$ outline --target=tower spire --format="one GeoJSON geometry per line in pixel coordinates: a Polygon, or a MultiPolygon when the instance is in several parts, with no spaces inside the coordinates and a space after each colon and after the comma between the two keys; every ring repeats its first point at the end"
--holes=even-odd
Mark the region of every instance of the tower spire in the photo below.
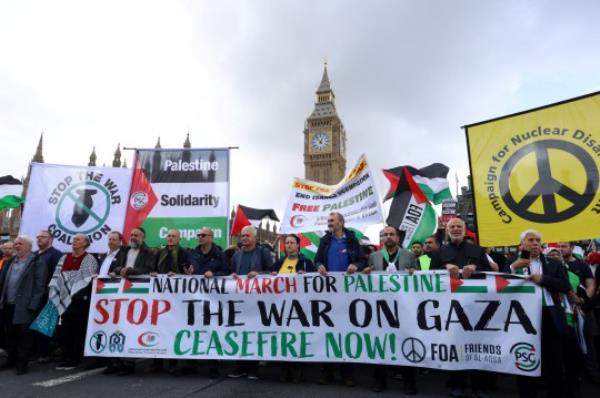
{"type": "Polygon", "coordinates": [[[191,143],[189,137],[189,130],[186,136],[186,140],[184,142],[183,147],[186,148],[191,148],[191,143]]]}
{"type": "Polygon", "coordinates": [[[321,93],[325,93],[331,91],[331,87],[328,75],[327,65],[327,61],[324,62],[324,66],[323,75],[320,84],[317,90],[317,94],[321,93]]]}
{"type": "Polygon", "coordinates": [[[120,167],[121,165],[121,157],[120,144],[119,142],[116,150],[114,154],[114,158],[112,163],[112,167],[120,167]]]}
{"type": "Polygon", "coordinates": [[[39,140],[37,148],[35,153],[32,159],[32,162],[44,163],[43,154],[43,136],[44,132],[42,130],[39,140]]]}
{"type": "Polygon", "coordinates": [[[90,154],[88,166],[96,166],[96,162],[97,158],[95,151],[95,147],[94,145],[92,153],[90,154]]]}
{"type": "Polygon", "coordinates": [[[158,136],[158,138],[157,142],[155,146],[155,149],[159,149],[162,148],[160,142],[160,136],[158,136]]]}

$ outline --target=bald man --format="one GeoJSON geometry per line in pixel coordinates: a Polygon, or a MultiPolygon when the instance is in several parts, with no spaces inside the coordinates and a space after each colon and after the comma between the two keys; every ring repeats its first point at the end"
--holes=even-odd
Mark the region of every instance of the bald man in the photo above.
{"type": "Polygon", "coordinates": [[[16,367],[16,374],[21,375],[27,372],[29,359],[33,343],[33,333],[29,327],[43,303],[42,299],[46,293],[47,268],[42,259],[32,253],[32,241],[29,237],[22,235],[15,240],[14,245],[16,255],[9,260],[0,273],[0,309],[3,313],[3,326],[7,338],[8,360],[4,368],[16,367]]]}

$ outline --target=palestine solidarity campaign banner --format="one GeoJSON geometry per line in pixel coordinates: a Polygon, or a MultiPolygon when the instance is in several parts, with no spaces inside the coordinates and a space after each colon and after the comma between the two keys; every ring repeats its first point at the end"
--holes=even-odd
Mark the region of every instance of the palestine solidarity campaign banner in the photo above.
{"type": "Polygon", "coordinates": [[[181,245],[189,248],[197,246],[197,234],[201,228],[208,227],[213,231],[215,243],[223,247],[227,247],[227,238],[229,199],[229,149],[137,149],[135,158],[133,178],[128,206],[124,233],[127,240],[132,228],[142,226],[146,232],[146,244],[156,247],[165,244],[168,230],[173,229],[179,230],[181,235],[181,245]]]}
{"type": "Polygon", "coordinates": [[[31,174],[19,233],[33,237],[45,228],[54,236],[54,247],[63,252],[72,252],[71,244],[73,236],[79,233],[89,236],[91,245],[88,251],[92,253],[107,252],[107,236],[112,231],[122,231],[131,180],[131,169],[100,167],[70,166],[37,163],[32,163],[31,174]]]}
{"type": "Polygon", "coordinates": [[[363,154],[354,168],[336,185],[331,186],[312,181],[296,178],[293,183],[291,193],[280,228],[280,234],[319,231],[327,229],[327,216],[332,212],[339,212],[344,216],[346,226],[359,227],[383,222],[383,214],[380,200],[372,173],[371,173],[365,156],[363,154]]]}
{"type": "Polygon", "coordinates": [[[207,278],[183,275],[125,279],[95,279],[89,314],[85,351],[86,356],[152,358],[329,362],[354,362],[451,369],[476,369],[533,376],[540,375],[541,290],[531,282],[513,275],[481,274],[470,280],[450,279],[446,270],[413,274],[391,273],[355,274],[331,273],[326,276],[311,274],[261,275],[253,279],[227,277],[207,278]]]}

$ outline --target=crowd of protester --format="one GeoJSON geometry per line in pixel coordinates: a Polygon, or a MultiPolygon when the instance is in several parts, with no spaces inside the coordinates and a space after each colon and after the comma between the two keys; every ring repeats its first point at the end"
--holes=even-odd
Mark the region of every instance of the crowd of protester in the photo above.
{"type": "MultiPolygon", "coordinates": [[[[584,377],[599,384],[600,342],[600,252],[591,250],[580,255],[571,241],[543,246],[541,234],[534,230],[523,231],[518,250],[511,255],[478,246],[475,241],[465,236],[465,223],[456,217],[423,242],[413,242],[410,248],[403,248],[404,232],[387,225],[381,232],[379,245],[362,245],[352,230],[346,228],[342,214],[332,213],[328,218],[328,230],[322,238],[313,262],[300,253],[300,238],[295,235],[282,235],[283,251],[278,257],[270,246],[257,243],[255,228],[248,226],[241,231],[238,245],[224,250],[213,242],[213,231],[207,227],[197,231],[198,245],[192,251],[181,247],[179,230],[169,230],[165,248],[149,248],[145,242],[145,231],[140,227],[132,230],[125,246],[122,234],[114,231],[109,234],[107,253],[88,253],[89,238],[81,233],[72,238],[72,251],[64,254],[53,247],[53,237],[47,230],[40,231],[36,238],[37,251],[33,252],[33,240],[25,235],[2,244],[0,262],[0,348],[6,352],[7,361],[3,369],[15,369],[17,375],[27,373],[31,359],[43,363],[58,361],[58,368],[71,369],[78,367],[105,366],[103,373],[125,375],[135,372],[136,361],[124,358],[96,359],[83,356],[93,277],[127,278],[138,275],[200,275],[206,278],[225,276],[253,278],[260,274],[355,272],[413,272],[419,270],[446,269],[452,278],[470,278],[478,272],[500,272],[522,275],[543,288],[542,333],[542,378],[516,377],[520,397],[535,397],[541,387],[551,397],[580,397],[580,380],[584,377]],[[51,302],[61,320],[51,339],[29,327],[51,302]]],[[[466,396],[469,387],[474,397],[486,397],[496,378],[495,373],[476,371],[450,371],[448,385],[452,397],[466,396]]],[[[417,368],[374,365],[372,391],[383,392],[391,375],[401,375],[406,395],[417,395],[417,368]]],[[[355,386],[353,364],[321,364],[320,384],[332,384],[338,371],[345,386],[355,386]]],[[[165,371],[179,376],[194,366],[194,361],[156,360],[143,370],[147,373],[165,371]]],[[[303,382],[305,365],[297,362],[278,362],[282,382],[303,382]]],[[[228,377],[258,379],[259,362],[239,360],[228,377]]],[[[209,378],[220,377],[219,362],[212,360],[208,362],[209,378]]]]}

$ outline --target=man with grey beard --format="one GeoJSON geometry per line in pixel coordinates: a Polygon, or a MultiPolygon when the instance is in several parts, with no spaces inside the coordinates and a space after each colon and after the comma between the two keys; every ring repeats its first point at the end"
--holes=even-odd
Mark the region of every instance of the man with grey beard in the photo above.
{"type": "MultiPolygon", "coordinates": [[[[466,227],[464,221],[459,218],[454,218],[449,220],[446,226],[446,231],[448,244],[441,246],[439,250],[432,253],[430,269],[447,269],[451,278],[470,278],[474,272],[492,271],[484,250],[480,246],[465,241],[465,235],[466,227]]],[[[489,375],[481,372],[473,371],[453,371],[450,375],[449,385],[451,388],[451,392],[450,396],[456,398],[465,396],[465,392],[467,377],[470,376],[473,396],[477,398],[483,398],[488,397],[487,389],[490,380],[489,375]]]]}
{"type": "MultiPolygon", "coordinates": [[[[145,232],[143,228],[139,227],[133,229],[130,234],[129,245],[121,249],[118,253],[109,271],[109,276],[115,278],[119,276],[124,278],[137,275],[147,275],[155,271],[155,251],[147,246],[144,241],[145,237],[145,232]]],[[[135,369],[135,361],[128,359],[120,358],[122,359],[115,358],[110,363],[103,373],[108,374],[118,373],[121,377],[133,373],[135,369]]]]}
{"type": "Polygon", "coordinates": [[[118,254],[114,268],[110,270],[109,275],[113,277],[119,276],[124,277],[139,275],[146,275],[155,271],[155,252],[144,243],[145,233],[143,228],[139,227],[132,230],[130,236],[129,245],[118,254]]]}

